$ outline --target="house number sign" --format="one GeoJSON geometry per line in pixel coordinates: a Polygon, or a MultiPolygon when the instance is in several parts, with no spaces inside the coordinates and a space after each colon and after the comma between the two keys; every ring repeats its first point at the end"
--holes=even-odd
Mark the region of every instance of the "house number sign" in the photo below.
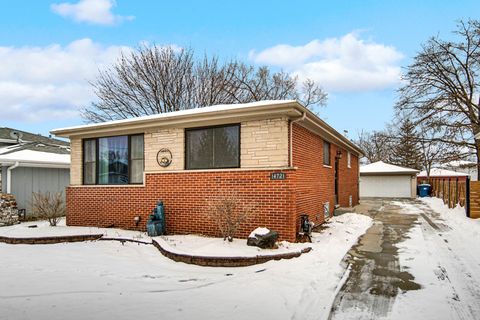
{"type": "Polygon", "coordinates": [[[271,177],[270,175],[271,180],[286,180],[286,173],[282,172],[275,172],[271,173],[271,177]]]}

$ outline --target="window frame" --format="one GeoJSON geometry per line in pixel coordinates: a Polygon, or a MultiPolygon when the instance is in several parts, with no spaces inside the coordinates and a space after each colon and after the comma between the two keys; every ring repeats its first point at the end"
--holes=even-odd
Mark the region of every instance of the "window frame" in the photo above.
{"type": "Polygon", "coordinates": [[[322,157],[323,157],[322,161],[324,166],[331,167],[332,163],[331,158],[331,143],[325,140],[323,140],[323,146],[322,150],[323,152],[322,157]],[[325,163],[325,152],[326,148],[325,147],[327,143],[328,145],[328,163],[325,163]]]}
{"type": "MultiPolygon", "coordinates": [[[[139,134],[134,134],[124,135],[126,134],[119,135],[105,136],[92,138],[88,138],[82,139],[82,185],[116,186],[140,185],[144,185],[144,175],[143,177],[141,182],[131,183],[131,161],[132,163],[131,154],[131,136],[143,136],[143,176],[145,171],[145,146],[144,133],[137,133],[139,134]],[[123,136],[127,136],[128,158],[128,183],[122,184],[99,184],[99,139],[108,138],[119,137],[123,136]],[[93,140],[95,141],[95,183],[90,183],[86,184],[84,180],[85,180],[85,142],[93,140]]],[[[134,160],[139,160],[138,158],[134,160]]]]}
{"type": "Polygon", "coordinates": [[[351,168],[351,152],[349,151],[347,151],[347,168],[351,168]]]}
{"type": "Polygon", "coordinates": [[[189,171],[198,170],[211,170],[230,169],[241,168],[241,123],[229,123],[231,124],[214,125],[210,126],[206,126],[187,128],[184,129],[184,170],[191,170],[189,171]],[[236,165],[229,167],[222,167],[200,168],[188,168],[188,158],[187,151],[188,149],[187,132],[192,131],[209,129],[222,128],[226,127],[238,127],[238,160],[236,165]]]}

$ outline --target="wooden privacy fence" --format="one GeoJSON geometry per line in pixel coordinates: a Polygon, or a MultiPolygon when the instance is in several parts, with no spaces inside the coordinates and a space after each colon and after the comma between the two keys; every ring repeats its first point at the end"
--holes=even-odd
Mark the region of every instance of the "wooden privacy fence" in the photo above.
{"type": "Polygon", "coordinates": [[[431,195],[443,200],[446,205],[450,208],[454,208],[457,204],[465,208],[467,217],[476,218],[480,218],[480,181],[470,181],[470,177],[463,178],[453,177],[449,178],[441,177],[437,177],[433,178],[430,178],[431,191],[431,195]]]}

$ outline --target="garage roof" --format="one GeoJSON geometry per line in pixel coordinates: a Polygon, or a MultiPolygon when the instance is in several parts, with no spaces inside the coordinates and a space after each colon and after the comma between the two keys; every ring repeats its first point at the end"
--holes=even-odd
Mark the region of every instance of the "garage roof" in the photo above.
{"type": "Polygon", "coordinates": [[[382,161],[377,162],[373,163],[360,167],[360,174],[363,175],[382,175],[380,174],[387,175],[411,175],[416,174],[420,171],[415,169],[402,167],[386,163],[382,161]]]}

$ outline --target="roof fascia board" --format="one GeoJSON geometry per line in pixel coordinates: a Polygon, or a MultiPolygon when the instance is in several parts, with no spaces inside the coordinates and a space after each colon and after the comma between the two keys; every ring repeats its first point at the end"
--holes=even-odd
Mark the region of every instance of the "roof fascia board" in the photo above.
{"type": "Polygon", "coordinates": [[[276,104],[254,108],[237,109],[214,111],[204,113],[190,114],[161,118],[154,118],[137,121],[127,122],[127,121],[118,123],[93,125],[84,128],[58,129],[50,132],[56,135],[63,137],[68,137],[109,134],[109,133],[128,130],[129,132],[135,131],[139,132],[147,128],[160,127],[164,128],[173,127],[184,127],[201,126],[207,123],[224,123],[244,121],[284,116],[289,117],[294,117],[302,115],[297,109],[293,107],[292,103],[278,105],[276,104]]]}

